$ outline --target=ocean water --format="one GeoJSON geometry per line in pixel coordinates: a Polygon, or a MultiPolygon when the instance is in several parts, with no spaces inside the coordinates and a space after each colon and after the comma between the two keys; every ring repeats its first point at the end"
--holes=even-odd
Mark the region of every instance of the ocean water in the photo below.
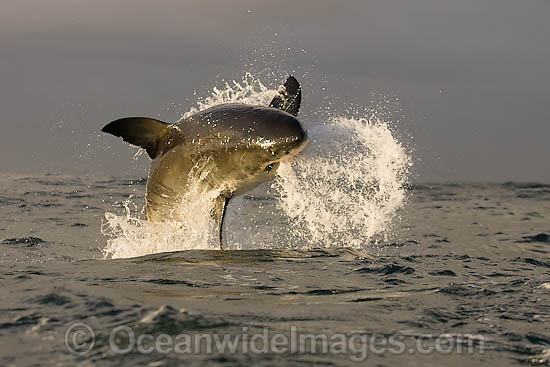
{"type": "MultiPolygon", "coordinates": [[[[264,241],[278,231],[285,232],[280,215],[265,214],[278,211],[272,195],[246,196],[235,202],[228,215],[227,238],[230,243],[250,232],[264,232],[256,250],[185,250],[124,259],[104,259],[108,238],[99,232],[106,214],[133,194],[144,191],[144,181],[125,178],[96,179],[60,176],[32,176],[2,175],[0,238],[1,244],[0,276],[2,281],[0,328],[1,365],[111,365],[124,363],[146,365],[210,364],[215,365],[285,364],[292,365],[353,365],[346,354],[197,354],[113,354],[107,345],[111,328],[124,324],[140,333],[214,333],[236,335],[246,326],[251,334],[266,327],[274,333],[288,333],[292,325],[307,333],[403,335],[409,345],[428,335],[481,335],[485,344],[484,353],[460,354],[413,354],[369,353],[368,361],[381,365],[473,365],[548,364],[550,312],[550,227],[550,185],[508,183],[500,184],[440,184],[411,186],[407,189],[408,205],[399,211],[400,220],[389,240],[367,243],[358,250],[351,247],[328,247],[321,241],[316,249],[287,234],[288,242],[272,250],[264,241]],[[67,352],[63,338],[68,327],[75,322],[85,322],[95,329],[96,341],[91,352],[82,357],[67,352]]],[[[120,204],[119,213],[123,217],[125,208],[120,204]]]]}
{"type": "MultiPolygon", "coordinates": [[[[146,178],[51,175],[0,174],[0,277],[2,281],[0,324],[0,366],[100,366],[123,365],[161,366],[200,365],[227,366],[274,365],[374,365],[378,366],[547,365],[550,360],[550,185],[531,183],[474,183],[410,184],[409,171],[415,155],[396,138],[392,124],[374,109],[363,116],[331,116],[322,123],[305,121],[312,142],[296,163],[281,165],[277,179],[231,201],[224,229],[226,251],[217,250],[215,231],[199,192],[183,209],[191,213],[186,223],[154,225],[144,220],[143,206],[146,178]],[[224,339],[236,341],[233,347],[217,343],[224,339]]],[[[273,90],[253,80],[216,89],[209,97],[199,101],[196,110],[229,100],[265,104],[273,90]]]]}

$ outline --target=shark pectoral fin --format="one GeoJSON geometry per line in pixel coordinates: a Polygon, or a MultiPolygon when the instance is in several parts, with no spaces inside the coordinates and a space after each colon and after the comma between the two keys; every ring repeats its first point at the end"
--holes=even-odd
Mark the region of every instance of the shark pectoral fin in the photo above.
{"type": "Polygon", "coordinates": [[[172,125],[163,122],[155,119],[140,117],[130,117],[116,120],[103,127],[102,131],[118,137],[122,137],[124,141],[142,148],[146,150],[149,156],[153,159],[160,155],[162,149],[161,138],[166,135],[172,125]]]}
{"type": "Polygon", "coordinates": [[[301,101],[301,88],[297,80],[293,76],[289,76],[282,87],[279,90],[276,96],[274,97],[269,106],[280,109],[293,115],[296,116],[300,107],[301,101]]]}
{"type": "Polygon", "coordinates": [[[223,223],[227,206],[230,198],[223,195],[219,195],[214,202],[214,207],[212,208],[211,215],[216,222],[218,229],[220,248],[223,251],[223,244],[222,240],[223,230],[223,223]]]}

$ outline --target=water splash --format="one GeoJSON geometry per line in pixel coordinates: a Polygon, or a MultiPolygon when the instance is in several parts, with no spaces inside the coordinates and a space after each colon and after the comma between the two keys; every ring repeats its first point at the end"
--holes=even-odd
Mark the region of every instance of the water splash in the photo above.
{"type": "MultiPolygon", "coordinates": [[[[411,161],[405,149],[395,137],[385,121],[371,113],[368,118],[333,117],[327,123],[305,124],[309,131],[310,143],[305,153],[294,164],[282,163],[278,170],[278,176],[272,186],[277,194],[277,206],[290,218],[291,226],[280,230],[290,231],[298,247],[349,247],[362,248],[375,236],[387,231],[398,210],[405,201],[405,186],[411,161]]],[[[201,191],[199,177],[195,190],[191,190],[177,207],[182,222],[152,223],[142,219],[144,213],[131,198],[124,203],[125,215],[106,213],[102,233],[109,237],[104,253],[107,257],[118,258],[132,257],[155,253],[193,249],[218,249],[215,224],[209,215],[212,201],[219,193],[201,191]]],[[[241,80],[229,82],[222,89],[214,88],[209,96],[198,99],[197,105],[182,115],[182,119],[202,110],[221,103],[243,103],[255,105],[267,105],[276,92],[248,73],[241,80]]]]}
{"type": "Polygon", "coordinates": [[[109,237],[107,245],[103,250],[105,256],[113,258],[125,258],[141,256],[149,254],[194,249],[220,249],[216,234],[217,227],[210,216],[211,203],[220,193],[214,190],[206,191],[201,186],[202,177],[197,179],[195,183],[175,207],[176,212],[171,216],[182,219],[178,221],[169,221],[161,223],[154,223],[140,218],[143,214],[143,210],[130,198],[123,202],[125,215],[117,215],[109,212],[105,213],[105,220],[101,230],[103,234],[109,237]]]}
{"type": "Polygon", "coordinates": [[[347,247],[360,248],[366,246],[373,237],[388,230],[398,210],[402,207],[406,197],[405,186],[407,182],[409,169],[412,163],[405,149],[394,137],[386,122],[376,119],[371,120],[337,117],[330,120],[327,125],[321,125],[309,131],[315,146],[310,147],[310,154],[299,159],[293,167],[290,163],[283,164],[279,167],[277,179],[272,186],[280,195],[278,205],[293,222],[292,231],[301,241],[309,246],[322,247],[347,247]]]}
{"type": "Polygon", "coordinates": [[[261,81],[257,79],[250,73],[245,73],[241,81],[236,81],[226,82],[224,88],[220,89],[216,87],[213,88],[211,95],[204,98],[199,98],[197,102],[197,106],[192,108],[183,114],[179,121],[201,111],[219,104],[228,103],[242,103],[252,105],[267,106],[275,95],[276,89],[271,89],[265,86],[261,81]]]}

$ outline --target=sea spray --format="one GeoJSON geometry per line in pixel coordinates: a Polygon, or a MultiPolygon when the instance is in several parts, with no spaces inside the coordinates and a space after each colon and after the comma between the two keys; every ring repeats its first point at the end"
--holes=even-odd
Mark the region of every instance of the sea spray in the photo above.
{"type": "Polygon", "coordinates": [[[102,227],[102,233],[110,237],[103,251],[105,255],[114,258],[125,258],[141,256],[154,253],[186,250],[193,249],[219,249],[218,237],[213,234],[218,230],[210,215],[213,200],[221,194],[214,190],[205,190],[201,183],[206,175],[205,170],[200,170],[201,175],[195,179],[188,192],[181,198],[179,203],[174,207],[177,212],[172,214],[171,217],[182,219],[178,221],[168,221],[160,223],[154,223],[140,218],[139,206],[130,198],[123,202],[124,215],[117,215],[109,212],[105,213],[105,221],[102,227]]]}
{"type": "MultiPolygon", "coordinates": [[[[272,186],[276,195],[277,207],[289,218],[288,235],[278,238],[293,238],[292,243],[271,243],[269,247],[350,247],[359,248],[367,246],[373,237],[386,232],[405,199],[405,187],[411,160],[402,144],[395,138],[387,123],[371,111],[368,118],[331,117],[327,122],[305,122],[311,140],[305,152],[293,162],[282,163],[278,170],[278,175],[272,186]]],[[[215,221],[210,217],[211,203],[218,193],[201,191],[199,177],[196,186],[181,202],[177,209],[182,220],[178,222],[152,223],[144,220],[138,205],[131,199],[124,203],[125,212],[122,216],[107,211],[101,232],[108,237],[107,244],[103,251],[106,257],[121,258],[140,256],[153,253],[194,249],[219,249],[215,221]]],[[[222,103],[242,103],[267,106],[276,92],[248,73],[239,81],[227,82],[223,88],[214,88],[210,96],[198,99],[197,106],[182,114],[182,119],[197,112],[222,103]]],[[[241,247],[230,243],[225,246],[232,249],[241,247]]],[[[260,244],[250,243],[247,247],[260,247],[260,244]]]]}
{"type": "Polygon", "coordinates": [[[259,80],[255,78],[249,73],[245,73],[241,81],[236,81],[226,82],[224,88],[220,89],[214,86],[210,95],[204,98],[198,98],[197,102],[197,106],[182,114],[180,121],[196,113],[217,105],[225,103],[239,103],[252,105],[265,106],[269,104],[276,93],[276,89],[271,89],[267,87],[259,80]]]}
{"type": "Polygon", "coordinates": [[[286,163],[281,165],[278,170],[278,176],[272,186],[279,194],[278,205],[292,221],[291,229],[295,235],[301,238],[301,242],[314,247],[365,247],[374,236],[382,233],[388,229],[394,217],[405,201],[405,188],[411,161],[405,149],[394,137],[386,122],[377,119],[371,120],[337,117],[330,120],[327,124],[311,129],[310,136],[313,142],[307,155],[299,158],[294,164],[286,163]]]}

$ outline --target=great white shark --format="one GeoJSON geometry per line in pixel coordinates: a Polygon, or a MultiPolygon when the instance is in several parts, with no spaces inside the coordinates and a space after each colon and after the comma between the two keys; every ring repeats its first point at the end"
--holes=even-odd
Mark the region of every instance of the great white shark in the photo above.
{"type": "Polygon", "coordinates": [[[129,117],[116,120],[103,127],[102,131],[118,137],[131,144],[145,149],[152,161],[146,188],[146,217],[150,222],[180,221],[182,213],[178,212],[178,206],[189,191],[199,185],[202,192],[216,192],[216,197],[212,200],[210,213],[217,225],[220,246],[223,250],[222,234],[225,210],[231,198],[241,194],[274,177],[281,161],[291,159],[303,150],[307,143],[307,133],[296,117],[301,103],[301,88],[294,76],[289,76],[285,83],[281,86],[268,107],[243,104],[220,104],[199,112],[172,124],[145,117],[129,117]]]}

